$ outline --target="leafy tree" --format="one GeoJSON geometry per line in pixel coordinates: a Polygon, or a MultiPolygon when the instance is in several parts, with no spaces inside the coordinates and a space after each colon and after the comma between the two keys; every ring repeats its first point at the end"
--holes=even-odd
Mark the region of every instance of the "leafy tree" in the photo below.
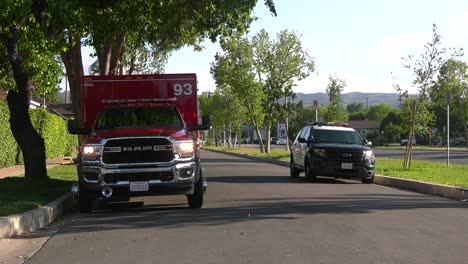
{"type": "Polygon", "coordinates": [[[373,105],[369,107],[368,111],[366,116],[368,120],[372,120],[381,121],[391,112],[393,111],[393,107],[387,104],[376,104],[378,105],[373,105]]]}
{"type": "Polygon", "coordinates": [[[304,108],[302,100],[300,102],[294,105],[290,115],[290,125],[288,133],[289,133],[289,138],[294,138],[294,137],[304,126],[312,124],[312,123],[315,119],[315,110],[314,108],[310,106],[309,107],[305,107],[304,108]]]}
{"type": "Polygon", "coordinates": [[[355,103],[348,104],[346,107],[346,111],[347,109],[348,113],[359,112],[364,112],[365,108],[364,104],[363,103],[359,103],[353,102],[355,103]]]}
{"type": "Polygon", "coordinates": [[[260,130],[263,124],[265,113],[262,104],[265,96],[262,90],[262,86],[255,78],[256,73],[254,68],[253,51],[248,39],[238,36],[227,39],[221,42],[222,54],[217,53],[215,57],[215,62],[212,63],[210,71],[216,83],[219,88],[229,92],[244,108],[246,117],[254,127],[256,133],[259,140],[260,149],[263,153],[263,145],[260,130]]]}
{"type": "Polygon", "coordinates": [[[468,139],[468,131],[466,123],[468,112],[468,66],[466,62],[458,60],[452,58],[448,60],[441,66],[438,79],[436,83],[432,88],[430,95],[433,102],[439,110],[439,129],[442,130],[441,126],[447,122],[445,113],[446,103],[446,95],[450,93],[451,99],[451,107],[450,107],[452,119],[450,124],[451,130],[457,130],[457,127],[464,131],[464,135],[465,139],[468,139]]]}
{"type": "Polygon", "coordinates": [[[405,132],[402,126],[402,120],[401,116],[400,111],[399,109],[395,109],[387,115],[381,122],[380,131],[384,131],[384,135],[386,142],[388,142],[393,143],[394,141],[399,139],[401,135],[405,132]]]}
{"type": "Polygon", "coordinates": [[[46,178],[47,174],[45,163],[45,150],[44,141],[33,127],[28,109],[31,99],[37,88],[43,94],[50,91],[57,86],[62,71],[53,56],[58,52],[57,46],[53,39],[46,35],[43,30],[43,21],[45,17],[40,8],[41,1],[14,1],[1,1],[0,7],[1,11],[0,16],[0,64],[1,86],[8,90],[7,101],[10,114],[10,128],[15,139],[22,151],[25,167],[25,177],[29,179],[46,178]]]}
{"type": "Polygon", "coordinates": [[[430,103],[428,99],[428,94],[430,89],[435,81],[435,77],[438,72],[443,61],[442,55],[445,53],[445,49],[440,49],[441,37],[437,32],[437,28],[434,23],[432,40],[425,45],[425,52],[421,55],[420,59],[414,60],[413,56],[409,56],[405,60],[404,67],[412,72],[414,77],[412,84],[418,88],[419,93],[417,98],[408,97],[408,92],[402,90],[400,86],[396,84],[396,89],[406,97],[405,101],[402,105],[402,118],[407,122],[403,122],[409,125],[408,130],[408,142],[405,153],[404,168],[410,168],[411,166],[413,143],[417,130],[427,131],[427,127],[431,120],[432,115],[429,115],[428,108],[430,103]]]}
{"type": "Polygon", "coordinates": [[[346,82],[338,77],[330,76],[329,79],[329,83],[326,89],[326,93],[328,94],[330,102],[328,106],[327,111],[324,117],[326,121],[341,121],[349,119],[347,113],[343,107],[341,95],[345,86],[346,86],[346,82]]]}
{"type": "Polygon", "coordinates": [[[348,120],[365,120],[366,118],[366,113],[364,111],[361,111],[357,112],[353,112],[349,113],[348,120]]]}
{"type": "Polygon", "coordinates": [[[213,117],[213,138],[223,135],[222,139],[227,139],[228,147],[231,148],[235,146],[237,140],[237,136],[241,129],[241,125],[245,118],[245,112],[243,107],[235,97],[222,89],[217,89],[214,93],[209,96],[204,96],[200,97],[200,107],[204,114],[211,114],[213,117]],[[233,139],[230,135],[234,135],[234,142],[233,139]]]}
{"type": "Polygon", "coordinates": [[[270,127],[276,121],[290,113],[293,106],[290,99],[295,98],[292,89],[295,82],[304,78],[313,70],[313,60],[302,48],[299,38],[296,34],[285,31],[278,33],[277,40],[270,40],[268,33],[263,30],[250,40],[246,37],[237,36],[224,41],[221,46],[225,54],[217,54],[211,68],[212,73],[216,81],[218,87],[229,87],[236,97],[244,102],[250,120],[254,126],[260,142],[261,151],[270,152],[270,127]],[[265,123],[267,145],[263,146],[259,128],[263,125],[263,119],[265,123]]]}
{"type": "Polygon", "coordinates": [[[300,36],[295,33],[284,30],[278,33],[276,40],[271,40],[268,34],[264,29],[254,36],[251,42],[254,52],[255,68],[257,72],[258,81],[262,84],[265,99],[263,103],[265,112],[265,122],[267,142],[265,148],[265,152],[270,152],[270,128],[273,123],[279,120],[280,117],[285,117],[292,107],[291,100],[295,98],[295,94],[292,89],[295,83],[307,77],[310,73],[314,71],[314,63],[313,59],[303,48],[300,40],[300,36]]]}

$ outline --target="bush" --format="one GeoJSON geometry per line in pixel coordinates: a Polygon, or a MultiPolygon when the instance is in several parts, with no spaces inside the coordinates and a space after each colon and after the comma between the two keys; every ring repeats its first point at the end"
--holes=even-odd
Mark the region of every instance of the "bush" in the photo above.
{"type": "Polygon", "coordinates": [[[48,113],[45,109],[38,109],[30,112],[31,116],[31,120],[38,133],[45,141],[46,155],[47,159],[69,155],[72,153],[74,148],[77,144],[77,137],[69,134],[67,131],[67,124],[63,119],[56,115],[48,113]]]}
{"type": "Polygon", "coordinates": [[[16,164],[16,159],[18,152],[18,147],[14,138],[10,130],[9,119],[9,110],[5,102],[0,101],[0,167],[4,167],[11,166],[16,164]]]}
{"type": "MultiPolygon", "coordinates": [[[[38,133],[44,140],[46,151],[46,159],[54,158],[64,156],[68,156],[72,154],[78,142],[77,137],[68,133],[66,121],[55,115],[49,113],[43,109],[30,110],[31,122],[38,133]]],[[[22,162],[22,155],[19,148],[10,131],[9,118],[9,113],[8,108],[5,102],[0,102],[0,167],[4,167],[14,165],[22,162]]]]}

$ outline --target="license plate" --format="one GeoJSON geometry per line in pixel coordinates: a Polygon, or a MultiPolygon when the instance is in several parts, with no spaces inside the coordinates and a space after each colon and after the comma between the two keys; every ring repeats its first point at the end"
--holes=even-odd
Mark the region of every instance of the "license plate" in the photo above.
{"type": "Polygon", "coordinates": [[[137,192],[148,191],[149,189],[149,185],[147,181],[137,181],[135,182],[130,182],[130,191],[133,192],[137,192]]]}
{"type": "Polygon", "coordinates": [[[353,163],[342,163],[341,166],[342,169],[352,169],[353,167],[353,163]]]}

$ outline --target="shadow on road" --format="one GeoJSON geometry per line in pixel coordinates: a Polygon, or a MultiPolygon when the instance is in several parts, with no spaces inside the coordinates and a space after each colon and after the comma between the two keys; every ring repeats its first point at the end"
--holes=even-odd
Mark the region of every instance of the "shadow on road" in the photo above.
{"type": "Polygon", "coordinates": [[[306,182],[304,177],[294,178],[287,176],[282,177],[280,176],[256,176],[224,176],[220,177],[216,176],[213,177],[209,176],[207,178],[208,183],[212,182],[227,183],[245,183],[249,184],[268,183],[295,183],[306,184],[308,183],[313,184],[358,184],[358,182],[349,182],[338,179],[332,178],[318,177],[315,183],[310,182],[306,182]]]}
{"type": "Polygon", "coordinates": [[[468,208],[468,204],[419,195],[358,194],[354,195],[283,198],[262,198],[229,200],[228,206],[217,207],[222,201],[218,201],[211,203],[205,203],[206,208],[196,210],[188,209],[186,205],[179,204],[139,206],[131,203],[127,204],[111,205],[105,210],[87,214],[78,215],[62,229],[61,233],[89,232],[133,228],[176,228],[190,226],[209,226],[248,221],[255,221],[268,219],[283,220],[290,220],[299,218],[298,214],[306,215],[321,214],[331,214],[335,215],[350,214],[368,214],[376,211],[389,210],[409,210],[419,208],[468,208]]]}

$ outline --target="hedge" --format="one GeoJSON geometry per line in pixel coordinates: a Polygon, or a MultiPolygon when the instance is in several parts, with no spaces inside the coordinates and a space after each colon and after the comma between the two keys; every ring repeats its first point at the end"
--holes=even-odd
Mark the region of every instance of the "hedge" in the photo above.
{"type": "MultiPolygon", "coordinates": [[[[46,151],[46,158],[48,159],[65,156],[70,156],[73,152],[78,142],[77,137],[68,133],[66,121],[56,115],[48,113],[45,109],[36,109],[30,111],[31,122],[40,136],[44,139],[46,151]]],[[[0,101],[0,167],[6,167],[22,163],[23,158],[19,148],[10,131],[9,118],[9,111],[5,102],[0,101]]]]}

